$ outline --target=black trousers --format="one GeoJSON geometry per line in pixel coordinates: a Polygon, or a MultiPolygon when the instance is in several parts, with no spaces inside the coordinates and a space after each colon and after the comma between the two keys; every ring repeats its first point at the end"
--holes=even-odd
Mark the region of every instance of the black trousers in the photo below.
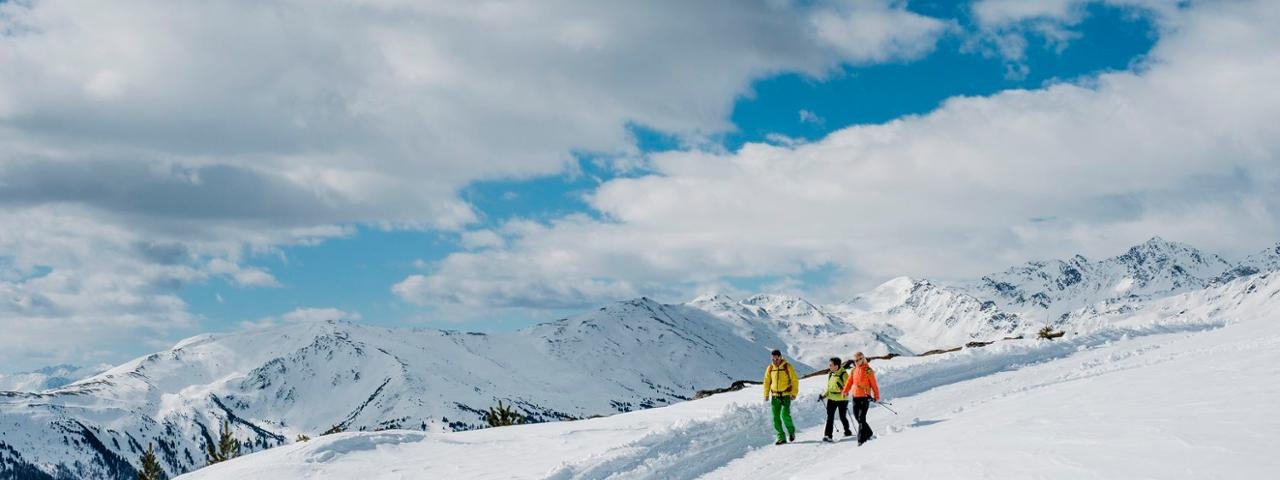
{"type": "Polygon", "coordinates": [[[850,432],[850,425],[848,419],[848,400],[826,400],[826,412],[825,437],[833,437],[833,425],[834,416],[838,410],[839,418],[843,426],[844,432],[850,432]]]}
{"type": "Polygon", "coordinates": [[[856,397],[852,399],[853,405],[853,415],[858,424],[858,440],[859,444],[867,441],[874,433],[867,423],[866,417],[871,401],[871,397],[856,397]]]}

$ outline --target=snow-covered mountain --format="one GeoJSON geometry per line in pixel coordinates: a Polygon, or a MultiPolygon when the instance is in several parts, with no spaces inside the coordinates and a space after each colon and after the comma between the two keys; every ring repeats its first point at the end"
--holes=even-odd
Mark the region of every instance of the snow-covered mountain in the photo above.
{"type": "Polygon", "coordinates": [[[42,368],[26,372],[20,372],[8,374],[0,374],[0,391],[24,391],[33,392],[60,387],[81,379],[98,374],[112,367],[106,364],[90,367],[83,367],[67,364],[61,364],[42,368]]]}
{"type": "Polygon", "coordinates": [[[1089,321],[1074,322],[1104,312],[1131,311],[1152,300],[1201,289],[1239,277],[1280,269],[1280,244],[1233,264],[1215,254],[1206,253],[1188,245],[1155,237],[1117,256],[1096,261],[1078,255],[1065,260],[1034,261],[970,281],[944,283],[906,277],[894,278],[871,290],[835,304],[817,305],[799,298],[779,295],[757,295],[737,303],[724,295],[699,297],[688,304],[725,318],[743,332],[773,332],[789,345],[789,354],[815,364],[833,354],[846,355],[858,349],[872,355],[915,353],[1030,334],[1047,325],[1079,331],[1089,321]]]}
{"type": "Polygon", "coordinates": [[[1023,339],[933,356],[897,358],[875,363],[882,392],[897,414],[875,405],[868,416],[877,438],[856,449],[848,439],[822,444],[824,411],[815,398],[825,387],[825,377],[803,380],[800,399],[793,406],[798,442],[774,448],[768,410],[757,391],[731,392],[680,404],[603,418],[431,435],[408,431],[340,434],[235,459],[182,477],[186,480],[238,478],[323,478],[346,479],[453,478],[577,480],[607,478],[738,479],[777,474],[797,478],[1271,478],[1280,466],[1280,397],[1280,314],[1280,274],[1262,274],[1146,302],[1138,312],[1096,314],[1088,318],[1095,330],[1053,341],[1023,339]]]}
{"type": "Polygon", "coordinates": [[[203,449],[224,419],[231,421],[237,437],[247,442],[246,450],[258,450],[292,442],[299,433],[314,436],[336,425],[355,431],[399,428],[438,431],[483,427],[483,412],[501,398],[536,420],[559,420],[617,413],[689,399],[697,389],[722,386],[736,379],[758,377],[777,338],[760,343],[739,336],[724,322],[700,310],[642,299],[614,304],[589,313],[508,333],[488,334],[427,330],[394,330],[341,322],[293,324],[266,330],[193,337],[166,351],[146,356],[82,381],[42,393],[3,392],[0,400],[0,470],[76,478],[132,478],[131,465],[148,444],[154,444],[166,470],[175,474],[204,466],[203,449]]]}
{"type": "Polygon", "coordinates": [[[1224,273],[1215,278],[1215,282],[1224,283],[1234,279],[1259,273],[1264,272],[1280,270],[1280,243],[1277,244],[1262,251],[1249,256],[1224,273]]]}
{"type": "Polygon", "coordinates": [[[737,301],[725,295],[711,295],[698,297],[686,305],[706,311],[728,322],[741,335],[749,339],[767,339],[784,347],[787,355],[809,365],[822,366],[832,355],[846,355],[855,351],[862,351],[870,355],[883,355],[889,353],[905,354],[910,352],[891,337],[870,330],[866,330],[799,297],[774,294],[759,294],[737,301]]]}
{"type": "Polygon", "coordinates": [[[1280,269],[1280,246],[1254,255],[1235,265],[1214,254],[1202,252],[1188,245],[1155,237],[1114,257],[1093,261],[1079,255],[1065,260],[1034,261],[970,281],[942,283],[904,277],[893,279],[870,291],[845,301],[822,307],[825,311],[861,328],[895,340],[915,353],[942,347],[954,347],[973,341],[987,342],[1013,336],[1028,335],[1047,325],[1079,332],[1089,321],[1075,321],[1105,312],[1133,311],[1146,302],[1204,288],[1240,276],[1280,269]]]}
{"type": "Polygon", "coordinates": [[[1033,262],[967,282],[947,283],[900,277],[841,302],[822,306],[792,295],[760,294],[738,300],[722,295],[703,296],[683,305],[666,305],[644,298],[612,304],[591,312],[513,332],[487,334],[429,330],[395,330],[341,322],[289,324],[265,330],[203,335],[65,386],[39,391],[0,393],[0,478],[130,478],[139,453],[152,442],[170,474],[204,466],[203,448],[225,418],[250,451],[291,443],[298,434],[313,436],[336,425],[351,430],[408,429],[433,432],[464,430],[483,426],[483,411],[503,399],[536,421],[576,419],[667,405],[691,398],[696,390],[727,385],[734,380],[759,378],[770,348],[784,349],[806,372],[825,364],[826,357],[862,351],[870,355],[907,355],[1030,334],[1049,323],[1077,335],[1114,329],[1120,320],[1152,314],[1169,298],[1199,299],[1211,313],[1221,296],[1195,296],[1251,280],[1247,276],[1280,268],[1280,244],[1234,265],[1185,245],[1155,238],[1115,257],[1094,262],[1079,256],[1066,260],[1033,262]]]}
{"type": "Polygon", "coordinates": [[[935,284],[929,281],[900,277],[889,281],[866,293],[840,303],[827,306],[828,311],[866,330],[875,331],[881,338],[892,338],[900,345],[916,354],[935,348],[959,346],[971,341],[984,341],[997,340],[1030,329],[1029,325],[1016,315],[1010,314],[998,308],[992,302],[984,302],[959,290],[935,284]]]}
{"type": "Polygon", "coordinates": [[[1099,304],[1130,303],[1203,288],[1234,266],[1218,255],[1202,252],[1188,245],[1155,237],[1118,256],[1096,261],[1078,255],[1066,260],[1036,261],[983,277],[977,281],[958,283],[954,287],[977,298],[995,303],[1001,310],[1016,314],[1029,321],[1064,323],[1073,311],[1099,304]]]}

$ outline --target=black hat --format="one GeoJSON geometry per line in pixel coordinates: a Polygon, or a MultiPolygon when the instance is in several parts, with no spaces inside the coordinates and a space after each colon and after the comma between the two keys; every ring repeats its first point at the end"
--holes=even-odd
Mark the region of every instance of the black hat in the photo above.
{"type": "Polygon", "coordinates": [[[776,349],[771,352],[771,355],[776,356],[782,356],[782,352],[779,350],[776,349]]]}

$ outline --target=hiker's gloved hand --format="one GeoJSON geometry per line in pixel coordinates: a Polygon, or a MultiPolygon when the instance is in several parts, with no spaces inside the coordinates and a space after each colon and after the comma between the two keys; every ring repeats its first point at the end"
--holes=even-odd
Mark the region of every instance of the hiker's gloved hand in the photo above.
{"type": "Polygon", "coordinates": [[[826,399],[826,394],[824,393],[818,396],[819,401],[822,401],[826,399]]]}

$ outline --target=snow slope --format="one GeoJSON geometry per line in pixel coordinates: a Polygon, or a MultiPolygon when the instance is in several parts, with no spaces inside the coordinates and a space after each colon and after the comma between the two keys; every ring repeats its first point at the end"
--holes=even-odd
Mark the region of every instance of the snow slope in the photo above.
{"type": "Polygon", "coordinates": [[[900,414],[873,407],[869,420],[878,433],[877,439],[858,449],[849,441],[830,445],[818,442],[822,412],[816,398],[824,379],[805,380],[795,410],[800,442],[775,448],[765,406],[757,388],[606,418],[436,434],[403,431],[339,434],[250,455],[189,474],[183,479],[262,478],[548,478],[552,479],[625,478],[756,478],[763,474],[783,478],[1057,478],[1265,478],[1280,470],[1280,409],[1280,301],[1280,273],[1238,279],[1229,283],[1149,302],[1137,310],[1094,314],[1091,331],[1054,341],[1015,340],[928,357],[902,357],[876,363],[883,391],[900,414]]]}

